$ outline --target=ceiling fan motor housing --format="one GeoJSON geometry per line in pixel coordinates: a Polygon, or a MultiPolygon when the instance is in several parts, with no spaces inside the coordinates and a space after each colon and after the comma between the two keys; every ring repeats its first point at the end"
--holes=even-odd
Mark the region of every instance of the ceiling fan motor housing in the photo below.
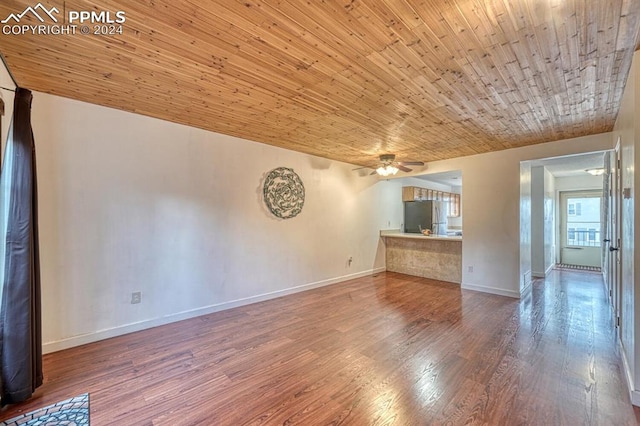
{"type": "Polygon", "coordinates": [[[379,156],[380,160],[380,161],[385,164],[392,163],[395,159],[395,155],[393,154],[384,154],[379,156]]]}

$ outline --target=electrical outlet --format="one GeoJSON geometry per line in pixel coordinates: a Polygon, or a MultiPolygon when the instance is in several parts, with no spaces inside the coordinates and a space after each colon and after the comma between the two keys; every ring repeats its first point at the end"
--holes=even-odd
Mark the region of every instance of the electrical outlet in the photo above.
{"type": "Polygon", "coordinates": [[[131,295],[131,304],[137,304],[141,303],[141,292],[133,292],[131,295]]]}
{"type": "Polygon", "coordinates": [[[469,273],[473,273],[474,269],[474,267],[472,266],[468,266],[468,271],[469,273]]]}

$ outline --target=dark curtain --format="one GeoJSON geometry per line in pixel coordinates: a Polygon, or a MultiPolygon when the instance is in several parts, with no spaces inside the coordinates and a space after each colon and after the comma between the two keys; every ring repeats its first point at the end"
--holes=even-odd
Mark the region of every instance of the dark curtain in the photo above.
{"type": "Polygon", "coordinates": [[[4,241],[0,240],[0,277],[2,277],[0,315],[0,405],[25,401],[43,381],[42,362],[40,292],[40,270],[38,248],[36,169],[35,150],[31,124],[31,107],[32,95],[29,90],[17,88],[14,102],[14,111],[0,176],[0,236],[4,241]]]}

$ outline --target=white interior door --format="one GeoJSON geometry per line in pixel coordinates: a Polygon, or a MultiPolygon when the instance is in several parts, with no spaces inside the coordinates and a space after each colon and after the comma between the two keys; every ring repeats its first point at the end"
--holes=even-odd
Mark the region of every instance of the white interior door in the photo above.
{"type": "Polygon", "coordinates": [[[609,250],[612,231],[612,220],[611,215],[613,203],[612,196],[612,188],[611,157],[615,154],[612,152],[606,152],[604,158],[605,173],[603,176],[603,197],[602,232],[603,243],[601,247],[602,259],[602,267],[603,277],[610,303],[613,305],[612,294],[613,296],[612,281],[610,277],[611,267],[609,260],[610,258],[609,250]]]}
{"type": "Polygon", "coordinates": [[[562,264],[586,266],[601,267],[601,192],[569,191],[561,193],[561,241],[560,260],[562,264]]]}
{"type": "Polygon", "coordinates": [[[620,221],[621,213],[621,205],[622,191],[620,165],[620,141],[618,140],[617,146],[611,158],[611,190],[610,194],[611,204],[610,210],[611,222],[611,230],[609,240],[607,245],[609,256],[608,262],[609,270],[610,294],[615,316],[616,326],[620,326],[621,304],[621,272],[620,245],[621,225],[620,221]]]}

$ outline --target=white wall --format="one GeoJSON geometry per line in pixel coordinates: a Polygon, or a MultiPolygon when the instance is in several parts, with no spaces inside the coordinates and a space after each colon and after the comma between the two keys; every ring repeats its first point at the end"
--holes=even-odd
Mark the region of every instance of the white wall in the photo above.
{"type": "Polygon", "coordinates": [[[637,196],[635,192],[635,183],[640,177],[635,174],[635,163],[640,164],[640,150],[636,150],[635,146],[640,142],[640,124],[637,117],[640,112],[640,52],[635,52],[632,67],[626,85],[625,90],[613,133],[614,143],[619,137],[621,142],[621,175],[623,188],[629,188],[631,197],[622,201],[621,221],[622,227],[620,253],[622,266],[620,336],[626,375],[632,398],[632,402],[636,405],[640,405],[640,371],[637,367],[640,363],[640,317],[637,311],[640,306],[640,283],[635,283],[635,276],[640,273],[640,262],[634,262],[635,254],[635,245],[640,244],[640,236],[635,234],[635,223],[640,222],[640,209],[635,209],[635,200],[637,196]]]}
{"type": "Polygon", "coordinates": [[[402,217],[401,182],[385,181],[351,172],[354,166],[124,112],[35,92],[33,104],[33,126],[38,154],[43,310],[43,339],[46,352],[225,308],[384,269],[384,249],[379,237],[380,228],[399,228],[402,217]],[[279,221],[268,212],[262,200],[262,183],[266,173],[278,166],[292,167],[305,183],[307,201],[299,217],[279,221]],[[131,292],[142,291],[142,304],[130,305],[131,292]]]}
{"type": "Polygon", "coordinates": [[[519,225],[519,252],[520,258],[519,279],[518,296],[522,296],[530,287],[532,280],[532,243],[533,221],[532,196],[533,174],[530,161],[524,161],[520,163],[520,176],[519,180],[520,184],[519,225]]]}
{"type": "Polygon", "coordinates": [[[630,119],[633,123],[633,137],[621,137],[622,142],[621,155],[621,183],[623,191],[629,190],[629,197],[622,197],[622,237],[621,246],[623,285],[622,315],[627,317],[626,320],[629,325],[623,338],[628,347],[634,347],[634,391],[632,398],[634,404],[640,406],[640,282],[634,278],[640,276],[640,262],[635,262],[635,246],[640,247],[640,232],[636,233],[636,224],[640,224],[640,207],[635,209],[635,201],[639,194],[635,191],[635,187],[640,187],[640,174],[635,174],[635,164],[640,165],[640,149],[635,149],[640,143],[640,122],[637,117],[640,112],[640,51],[635,51],[633,67],[629,79],[633,81],[629,89],[625,88],[625,96],[628,89],[633,94],[634,102],[634,114],[630,119]]]}
{"type": "Polygon", "coordinates": [[[428,175],[423,175],[423,177],[402,177],[404,187],[405,186],[413,186],[446,192],[454,192],[452,186],[428,180],[428,175]]]}
{"type": "Polygon", "coordinates": [[[544,203],[545,191],[544,185],[545,169],[543,166],[536,166],[531,168],[531,270],[534,277],[545,277],[545,237],[545,207],[544,203]]]}
{"type": "MultiPolygon", "coordinates": [[[[2,132],[0,134],[0,159],[4,154],[4,148],[13,112],[13,105],[15,93],[9,90],[0,89],[0,99],[2,99],[5,105],[5,115],[1,117],[1,128],[2,132]]],[[[8,72],[0,60],[0,86],[4,88],[13,89],[15,86],[8,72]]]]}
{"type": "Polygon", "coordinates": [[[585,173],[583,175],[575,176],[559,177],[555,178],[555,188],[557,192],[579,190],[602,190],[603,186],[602,176],[595,176],[585,173]]]}
{"type": "Polygon", "coordinates": [[[515,297],[520,297],[520,283],[522,278],[520,272],[520,199],[521,175],[520,162],[530,160],[611,149],[611,132],[602,134],[465,157],[428,163],[427,167],[433,173],[457,170],[462,170],[464,186],[464,199],[462,210],[464,221],[462,287],[515,297]]]}

